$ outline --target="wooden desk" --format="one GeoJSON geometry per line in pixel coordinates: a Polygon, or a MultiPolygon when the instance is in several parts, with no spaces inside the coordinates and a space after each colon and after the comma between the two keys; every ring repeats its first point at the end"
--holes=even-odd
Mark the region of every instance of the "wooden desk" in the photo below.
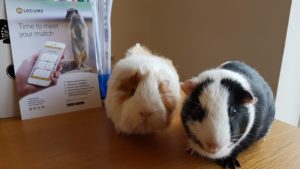
{"type": "MultiPolygon", "coordinates": [[[[178,117],[174,119],[170,128],[162,132],[149,136],[120,136],[115,132],[111,122],[107,119],[103,108],[70,113],[44,118],[22,121],[17,118],[0,120],[0,169],[86,169],[176,169],[222,169],[212,161],[196,156],[191,156],[185,151],[186,137],[178,117]]],[[[273,124],[272,132],[265,139],[260,141],[241,154],[238,158],[241,164],[243,169],[263,168],[264,169],[296,169],[300,168],[300,130],[284,123],[276,121],[273,124]]]]}

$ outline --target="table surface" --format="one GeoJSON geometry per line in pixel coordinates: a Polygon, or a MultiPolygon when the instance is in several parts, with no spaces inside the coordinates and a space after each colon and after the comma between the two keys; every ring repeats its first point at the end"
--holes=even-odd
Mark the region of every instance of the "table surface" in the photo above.
{"type": "MultiPolygon", "coordinates": [[[[116,133],[110,120],[106,118],[105,112],[104,108],[81,111],[63,114],[47,117],[22,121],[18,118],[0,119],[0,169],[62,169],[68,168],[73,169],[121,169],[209,169],[220,169],[222,168],[212,161],[198,156],[192,156],[185,150],[186,146],[186,137],[184,131],[177,114],[169,128],[156,134],[145,136],[123,136],[116,133]]],[[[250,168],[277,169],[296,169],[300,168],[300,130],[282,122],[278,121],[274,121],[271,132],[265,139],[259,141],[248,149],[241,153],[238,157],[243,169],[250,168]]]]}

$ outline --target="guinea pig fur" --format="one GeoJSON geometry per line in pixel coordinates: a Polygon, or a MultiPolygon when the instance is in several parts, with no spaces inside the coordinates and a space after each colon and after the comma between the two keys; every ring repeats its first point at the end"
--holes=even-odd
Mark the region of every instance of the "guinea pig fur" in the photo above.
{"type": "Polygon", "coordinates": [[[183,125],[187,134],[189,147],[191,151],[217,161],[222,167],[233,169],[240,166],[237,157],[239,153],[267,134],[274,118],[275,109],[273,95],[271,89],[264,79],[260,76],[258,72],[249,66],[239,61],[230,61],[223,64],[218,68],[205,71],[197,76],[183,83],[181,87],[187,96],[182,108],[181,116],[183,125]]]}
{"type": "Polygon", "coordinates": [[[111,119],[117,131],[126,134],[145,134],[152,133],[161,129],[168,127],[171,121],[173,112],[180,97],[180,87],[178,75],[171,61],[165,58],[154,55],[150,51],[138,44],[128,50],[126,57],[120,60],[114,67],[108,83],[108,90],[105,102],[107,113],[107,117],[111,119]]]}

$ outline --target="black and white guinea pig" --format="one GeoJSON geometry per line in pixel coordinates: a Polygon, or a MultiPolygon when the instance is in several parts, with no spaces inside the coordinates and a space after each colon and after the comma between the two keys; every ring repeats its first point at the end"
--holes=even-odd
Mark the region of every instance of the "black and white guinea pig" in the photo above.
{"type": "Polygon", "coordinates": [[[111,119],[117,131],[124,134],[145,134],[152,133],[161,129],[168,127],[171,121],[173,112],[180,97],[180,86],[178,74],[171,61],[165,58],[153,54],[147,49],[139,44],[137,44],[128,50],[126,57],[117,62],[113,69],[111,76],[108,83],[108,90],[105,102],[107,113],[107,117],[111,119]]]}
{"type": "Polygon", "coordinates": [[[183,105],[181,114],[182,122],[188,138],[188,145],[191,150],[205,157],[216,160],[222,167],[233,169],[241,166],[236,158],[239,153],[267,134],[274,118],[275,111],[273,94],[270,87],[257,71],[242,62],[236,61],[230,61],[223,64],[218,68],[205,71],[197,76],[185,82],[181,86],[187,97],[183,105]]]}

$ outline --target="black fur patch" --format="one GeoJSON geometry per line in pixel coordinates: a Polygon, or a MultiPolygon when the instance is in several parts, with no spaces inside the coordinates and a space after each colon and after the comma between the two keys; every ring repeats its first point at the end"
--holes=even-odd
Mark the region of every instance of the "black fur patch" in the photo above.
{"type": "Polygon", "coordinates": [[[222,81],[221,79],[221,84],[225,87],[226,87],[229,92],[228,105],[230,108],[235,110],[233,114],[234,115],[229,116],[230,127],[231,137],[231,141],[235,143],[236,142],[240,139],[242,135],[245,131],[249,120],[248,108],[243,105],[243,100],[248,97],[252,97],[250,93],[243,88],[240,83],[237,82],[230,79],[223,79],[222,81]]]}
{"type": "Polygon", "coordinates": [[[182,117],[183,123],[185,124],[187,120],[197,121],[201,122],[205,117],[206,115],[205,110],[201,105],[200,100],[199,102],[199,97],[204,89],[205,88],[214,81],[212,79],[208,79],[196,86],[196,87],[192,92],[191,94],[186,100],[183,106],[181,115],[182,117]]]}
{"type": "Polygon", "coordinates": [[[228,158],[216,160],[218,164],[219,164],[225,169],[237,169],[235,168],[241,167],[241,166],[239,162],[236,158],[237,157],[226,157],[228,158]]]}
{"type": "Polygon", "coordinates": [[[231,96],[235,97],[233,99],[240,104],[243,104],[246,98],[253,99],[252,95],[242,87],[242,86],[239,82],[229,79],[222,79],[221,82],[221,84],[227,88],[231,95],[231,96]]]}

